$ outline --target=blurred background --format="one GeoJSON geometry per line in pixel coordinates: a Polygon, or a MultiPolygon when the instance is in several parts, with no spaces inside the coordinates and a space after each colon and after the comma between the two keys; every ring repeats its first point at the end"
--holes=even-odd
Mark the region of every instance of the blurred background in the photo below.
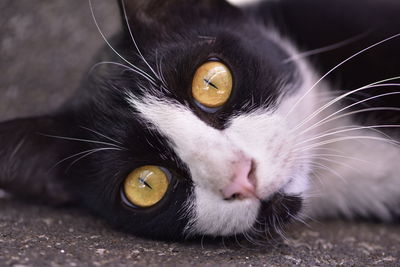
{"type": "MultiPolygon", "coordinates": [[[[44,113],[57,107],[77,88],[82,77],[88,68],[93,56],[104,43],[95,27],[87,0],[0,0],[0,121],[44,113]]],[[[119,12],[115,1],[93,0],[96,16],[104,32],[110,37],[119,27],[119,12]]]]}
{"type": "MultiPolygon", "coordinates": [[[[94,55],[104,43],[94,24],[87,0],[0,0],[0,121],[21,117],[32,116],[45,113],[56,108],[67,99],[78,86],[81,79],[88,69],[94,55]]],[[[104,33],[109,37],[118,30],[120,21],[116,0],[92,0],[96,17],[104,33]]],[[[256,0],[231,0],[232,3],[250,3],[256,0]]]]}

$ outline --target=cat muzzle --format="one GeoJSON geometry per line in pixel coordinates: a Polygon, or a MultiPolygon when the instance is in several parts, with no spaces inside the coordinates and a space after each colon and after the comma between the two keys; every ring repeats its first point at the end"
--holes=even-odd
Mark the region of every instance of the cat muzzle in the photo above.
{"type": "Polygon", "coordinates": [[[252,176],[254,163],[251,159],[246,159],[242,160],[235,164],[234,171],[234,177],[231,183],[222,189],[221,192],[225,200],[243,199],[250,198],[258,198],[256,194],[256,185],[254,177],[252,176]]]}

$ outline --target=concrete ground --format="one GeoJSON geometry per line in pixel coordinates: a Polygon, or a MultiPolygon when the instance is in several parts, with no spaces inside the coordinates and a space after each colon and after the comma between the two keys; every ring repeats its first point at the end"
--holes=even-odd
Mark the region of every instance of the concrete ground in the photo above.
{"type": "Polygon", "coordinates": [[[0,199],[0,266],[88,266],[175,265],[186,266],[190,265],[221,266],[345,266],[395,266],[400,264],[400,227],[396,225],[383,225],[363,223],[333,222],[315,222],[308,225],[293,225],[287,232],[287,239],[256,247],[242,241],[238,243],[231,241],[226,242],[197,240],[184,243],[168,243],[145,240],[113,230],[101,220],[91,217],[83,211],[72,209],[57,209],[24,203],[11,199],[0,199]]]}
{"type": "MultiPolygon", "coordinates": [[[[281,242],[255,247],[247,243],[198,241],[183,243],[167,243],[144,240],[116,231],[102,221],[76,209],[55,209],[39,205],[24,203],[0,193],[0,266],[83,266],[106,265],[112,266],[149,265],[243,265],[288,266],[292,265],[313,266],[366,266],[370,265],[385,266],[400,266],[400,226],[367,223],[333,222],[313,222],[309,226],[295,225],[287,232],[287,239],[281,242]]],[[[39,114],[57,107],[73,92],[87,67],[93,54],[103,43],[92,21],[87,2],[80,0],[1,0],[0,8],[0,120],[39,114]]],[[[106,33],[113,33],[118,26],[117,11],[113,1],[93,0],[98,20],[106,33]]]]}

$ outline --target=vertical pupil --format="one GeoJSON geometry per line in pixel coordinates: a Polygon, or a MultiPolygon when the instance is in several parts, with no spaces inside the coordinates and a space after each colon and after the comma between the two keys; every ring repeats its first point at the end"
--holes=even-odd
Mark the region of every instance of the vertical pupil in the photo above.
{"type": "Polygon", "coordinates": [[[215,88],[216,89],[218,89],[218,87],[208,79],[205,78],[204,80],[206,83],[206,84],[211,86],[215,88]]]}

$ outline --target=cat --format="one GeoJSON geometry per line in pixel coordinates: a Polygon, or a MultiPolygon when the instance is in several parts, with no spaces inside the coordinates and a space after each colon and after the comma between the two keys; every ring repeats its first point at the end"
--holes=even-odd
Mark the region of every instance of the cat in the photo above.
{"type": "MultiPolygon", "coordinates": [[[[351,219],[359,217],[390,221],[400,217],[400,207],[399,90],[400,65],[399,61],[400,3],[394,0],[320,1],[306,0],[255,1],[243,6],[236,6],[224,0],[118,0],[123,28],[110,40],[103,36],[106,46],[99,53],[76,94],[56,112],[38,117],[18,119],[0,123],[0,187],[21,198],[38,199],[53,205],[74,204],[102,217],[118,228],[145,238],[175,240],[199,236],[231,236],[240,234],[261,238],[294,220],[340,216],[351,219]]],[[[96,25],[95,6],[89,1],[96,25]]]]}

